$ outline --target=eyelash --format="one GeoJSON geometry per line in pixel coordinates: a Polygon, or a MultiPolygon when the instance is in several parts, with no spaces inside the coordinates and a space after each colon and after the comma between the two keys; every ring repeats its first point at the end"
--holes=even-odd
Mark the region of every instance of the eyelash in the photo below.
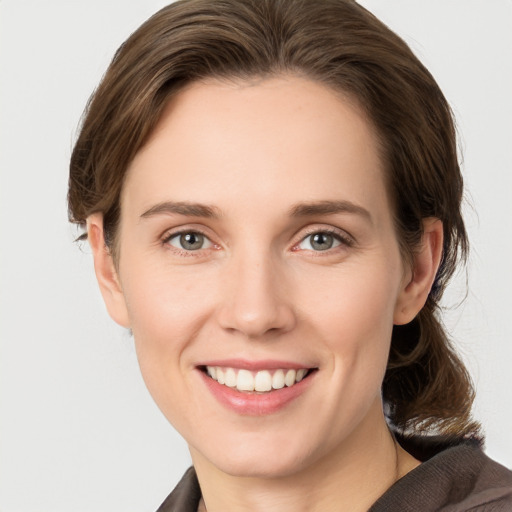
{"type": "Polygon", "coordinates": [[[199,249],[195,251],[177,248],[178,247],[171,246],[170,241],[173,239],[185,234],[197,234],[202,236],[210,242],[213,248],[217,249],[219,246],[211,241],[208,235],[199,229],[183,229],[179,231],[170,232],[166,233],[162,238],[161,243],[169,250],[171,250],[181,256],[190,257],[200,257],[205,255],[202,253],[203,249],[199,249]]]}
{"type": "MultiPolygon", "coordinates": [[[[297,251],[301,249],[295,249],[308,238],[313,236],[317,234],[327,234],[333,236],[339,243],[340,241],[340,246],[347,248],[353,247],[355,243],[354,239],[348,235],[334,228],[313,228],[305,233],[298,242],[294,244],[292,250],[297,251]]],[[[327,255],[332,253],[336,248],[328,249],[324,251],[309,251],[316,253],[317,256],[327,255]]]]}
{"type": "MultiPolygon", "coordinates": [[[[205,255],[201,253],[205,250],[204,249],[192,250],[181,249],[170,245],[170,241],[175,238],[185,234],[199,234],[209,241],[214,249],[219,249],[220,246],[211,241],[207,234],[199,229],[183,229],[183,230],[167,233],[162,237],[161,241],[162,245],[178,254],[178,255],[188,257],[200,257],[205,255]]],[[[333,236],[340,244],[346,248],[354,247],[355,242],[353,238],[333,228],[313,228],[305,233],[297,243],[293,244],[292,251],[297,252],[301,249],[296,248],[309,237],[318,234],[327,234],[333,236]]],[[[321,253],[330,254],[337,248],[327,249],[324,251],[319,251],[307,250],[316,254],[318,256],[324,255],[321,253]]]]}

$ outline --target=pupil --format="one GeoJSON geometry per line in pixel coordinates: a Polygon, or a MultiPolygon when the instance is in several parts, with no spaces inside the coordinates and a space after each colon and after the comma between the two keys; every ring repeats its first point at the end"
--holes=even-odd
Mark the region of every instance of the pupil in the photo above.
{"type": "Polygon", "coordinates": [[[203,244],[203,236],[198,233],[187,233],[180,236],[180,242],[183,248],[190,250],[195,250],[200,249],[203,244]]]}
{"type": "Polygon", "coordinates": [[[314,249],[322,251],[323,250],[327,250],[331,248],[333,244],[333,236],[329,234],[325,233],[318,233],[313,236],[311,244],[314,249]]]}

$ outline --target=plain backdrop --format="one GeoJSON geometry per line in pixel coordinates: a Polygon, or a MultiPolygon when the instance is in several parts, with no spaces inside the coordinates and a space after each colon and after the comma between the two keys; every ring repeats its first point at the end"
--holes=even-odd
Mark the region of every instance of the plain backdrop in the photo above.
{"type": "MultiPolygon", "coordinates": [[[[155,510],[191,462],[185,445],[153,404],[140,378],[131,337],[108,318],[96,286],[89,249],[72,243],[77,231],[67,223],[66,196],[68,160],[84,104],[105,70],[116,48],[141,22],[167,2],[162,0],[0,0],[0,273],[0,512],[121,512],[155,510]]],[[[512,1],[506,0],[366,0],[361,2],[404,38],[435,76],[453,108],[458,122],[467,190],[466,216],[472,245],[466,301],[457,307],[466,294],[466,279],[461,275],[446,297],[446,321],[478,387],[475,413],[487,430],[487,452],[501,463],[512,467],[511,415],[512,307],[512,1]]]]}

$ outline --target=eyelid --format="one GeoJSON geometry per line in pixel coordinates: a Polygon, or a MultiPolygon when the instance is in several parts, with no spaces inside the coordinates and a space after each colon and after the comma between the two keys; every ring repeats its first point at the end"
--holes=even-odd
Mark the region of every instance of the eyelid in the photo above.
{"type": "MultiPolygon", "coordinates": [[[[304,250],[297,247],[301,244],[307,237],[319,233],[326,233],[332,235],[339,241],[341,245],[346,247],[350,247],[354,246],[356,242],[354,237],[344,230],[331,226],[323,226],[315,225],[317,226],[312,226],[303,231],[300,232],[298,240],[293,243],[292,250],[295,251],[304,250]]],[[[326,250],[325,253],[331,252],[330,250],[326,250]]],[[[323,251],[321,251],[314,251],[319,253],[323,251]]],[[[336,248],[331,249],[335,250],[336,248]]]]}
{"type": "Polygon", "coordinates": [[[209,236],[205,232],[199,228],[193,227],[181,227],[179,228],[172,228],[165,231],[161,237],[162,242],[166,242],[172,238],[182,234],[191,233],[197,233],[202,235],[206,238],[211,241],[209,236]]]}
{"type": "Polygon", "coordinates": [[[189,225],[187,226],[181,226],[174,228],[167,229],[159,238],[159,243],[171,250],[180,254],[190,256],[199,256],[207,250],[215,249],[219,249],[221,246],[212,240],[212,236],[208,234],[206,230],[194,225],[189,225]],[[186,233],[196,233],[202,235],[211,244],[209,247],[203,248],[193,251],[178,248],[170,244],[169,241],[174,238],[186,233]]]}
{"type": "MultiPolygon", "coordinates": [[[[159,237],[160,243],[168,247],[172,247],[172,250],[190,255],[198,256],[205,251],[212,248],[217,250],[221,248],[220,244],[216,243],[211,235],[206,230],[199,226],[195,225],[187,225],[168,229],[159,237]],[[181,250],[169,244],[169,240],[184,233],[198,233],[205,237],[212,245],[204,249],[200,249],[193,251],[181,250]]],[[[345,230],[329,225],[314,225],[301,230],[296,236],[291,251],[305,250],[298,248],[299,244],[305,240],[309,236],[319,233],[326,233],[334,236],[339,241],[341,246],[348,247],[353,247],[356,243],[355,238],[345,230]]],[[[333,249],[324,251],[327,253],[332,252],[333,249]]],[[[314,251],[319,253],[322,251],[314,251]]]]}
{"type": "Polygon", "coordinates": [[[213,246],[213,243],[208,237],[197,231],[187,231],[180,233],[175,233],[168,237],[166,243],[171,245],[179,250],[185,250],[188,252],[188,250],[173,244],[174,241],[180,239],[184,235],[190,234],[199,235],[205,243],[205,246],[195,250],[189,249],[190,252],[199,252],[200,250],[207,249],[213,246]]]}

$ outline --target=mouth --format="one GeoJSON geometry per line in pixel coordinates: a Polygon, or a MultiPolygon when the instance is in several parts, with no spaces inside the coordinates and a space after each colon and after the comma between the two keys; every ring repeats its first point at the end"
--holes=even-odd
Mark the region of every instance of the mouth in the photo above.
{"type": "Polygon", "coordinates": [[[292,388],[312,374],[317,368],[281,368],[252,370],[241,368],[222,366],[214,366],[206,365],[198,368],[211,379],[221,385],[232,389],[242,393],[255,394],[267,394],[285,388],[292,388]]]}
{"type": "Polygon", "coordinates": [[[270,415],[278,412],[287,409],[289,404],[308,394],[319,368],[302,366],[298,363],[286,361],[270,360],[250,361],[243,359],[232,359],[228,360],[205,361],[196,367],[197,373],[213,397],[224,407],[242,416],[257,416],[270,415]]]}

